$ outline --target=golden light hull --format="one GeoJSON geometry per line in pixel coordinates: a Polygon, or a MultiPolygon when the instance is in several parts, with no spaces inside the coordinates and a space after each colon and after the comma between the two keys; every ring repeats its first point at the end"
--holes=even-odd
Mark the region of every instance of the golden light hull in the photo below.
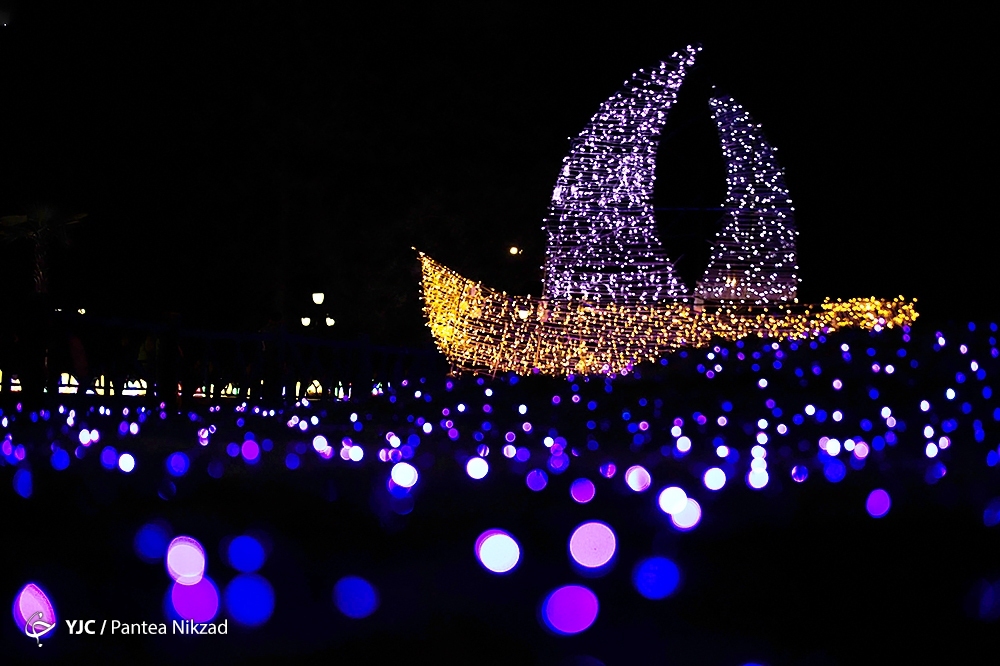
{"type": "Polygon", "coordinates": [[[732,341],[753,335],[774,340],[803,339],[848,326],[868,330],[912,324],[918,315],[912,302],[899,297],[891,300],[871,298],[828,301],[816,306],[764,306],[742,307],[719,305],[694,306],[686,303],[659,303],[652,305],[591,304],[580,300],[554,301],[539,298],[511,296],[482,286],[419,252],[422,271],[424,313],[436,344],[457,372],[512,372],[523,375],[535,372],[550,375],[587,374],[618,374],[643,361],[655,361],[678,348],[707,346],[714,338],[732,341]]]}

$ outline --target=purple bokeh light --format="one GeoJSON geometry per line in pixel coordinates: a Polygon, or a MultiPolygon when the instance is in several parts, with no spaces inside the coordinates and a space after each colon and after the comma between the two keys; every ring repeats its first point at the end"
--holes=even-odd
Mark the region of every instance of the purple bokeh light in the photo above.
{"type": "Polygon", "coordinates": [[[866,503],[866,511],[874,518],[881,518],[887,514],[891,506],[891,500],[889,495],[884,489],[874,489],[868,496],[866,503]]]}
{"type": "Polygon", "coordinates": [[[166,559],[166,567],[171,578],[181,585],[191,586],[197,584],[203,577],[205,572],[206,560],[204,548],[196,539],[186,536],[178,536],[171,541],[167,548],[166,559]]]}
{"type": "Polygon", "coordinates": [[[569,540],[569,551],[573,560],[580,565],[589,569],[596,569],[604,566],[610,562],[615,555],[617,544],[615,533],[607,524],[596,521],[590,521],[582,524],[575,529],[569,540]]]}
{"type": "Polygon", "coordinates": [[[193,584],[183,584],[177,581],[170,587],[169,598],[170,606],[174,614],[182,619],[197,622],[211,622],[215,617],[219,608],[219,590],[209,577],[203,577],[193,584]]]}
{"type": "Polygon", "coordinates": [[[539,469],[534,469],[529,472],[526,477],[526,483],[530,489],[537,492],[543,490],[546,486],[548,482],[547,474],[543,471],[539,469]]]}
{"type": "Polygon", "coordinates": [[[596,490],[593,482],[585,478],[581,478],[576,480],[571,484],[570,491],[571,497],[578,503],[584,504],[589,502],[594,498],[596,490]]]}
{"type": "Polygon", "coordinates": [[[588,588],[577,585],[566,585],[555,590],[547,596],[543,602],[541,612],[543,621],[546,627],[556,633],[563,635],[569,635],[581,632],[589,628],[597,618],[599,605],[596,595],[588,588]]]}

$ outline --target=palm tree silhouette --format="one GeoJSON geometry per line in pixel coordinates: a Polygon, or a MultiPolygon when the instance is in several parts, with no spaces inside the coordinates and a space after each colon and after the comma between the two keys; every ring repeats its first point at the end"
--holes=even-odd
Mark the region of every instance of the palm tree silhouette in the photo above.
{"type": "Polygon", "coordinates": [[[69,245],[68,227],[78,222],[87,216],[86,212],[64,216],[48,205],[33,206],[26,214],[0,217],[0,242],[9,243],[25,239],[32,245],[34,256],[34,282],[36,294],[48,294],[48,250],[54,241],[64,245],[69,245]]]}

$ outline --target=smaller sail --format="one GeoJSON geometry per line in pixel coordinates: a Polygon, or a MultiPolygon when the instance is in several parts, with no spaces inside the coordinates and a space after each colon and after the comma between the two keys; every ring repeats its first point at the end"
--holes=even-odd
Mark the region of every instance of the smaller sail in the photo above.
{"type": "Polygon", "coordinates": [[[720,301],[737,304],[791,303],[795,301],[798,281],[793,207],[782,171],[777,162],[775,151],[763,137],[760,125],[755,124],[743,107],[729,96],[711,98],[709,104],[719,131],[721,146],[727,162],[727,196],[724,227],[716,236],[707,270],[695,290],[695,297],[709,301],[720,301]]]}

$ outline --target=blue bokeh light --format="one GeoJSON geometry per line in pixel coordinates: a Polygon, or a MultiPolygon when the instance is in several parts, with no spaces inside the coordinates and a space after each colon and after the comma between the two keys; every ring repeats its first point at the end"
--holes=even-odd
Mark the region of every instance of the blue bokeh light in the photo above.
{"type": "Polygon", "coordinates": [[[333,596],[337,609],[346,616],[353,619],[360,619],[370,616],[377,608],[379,603],[377,591],[369,582],[359,577],[349,576],[338,581],[334,587],[333,596]]]}
{"type": "Polygon", "coordinates": [[[152,522],[144,525],[137,531],[134,540],[134,548],[139,558],[148,563],[157,563],[161,561],[166,552],[170,539],[170,528],[162,522],[152,522]]]}
{"type": "Polygon", "coordinates": [[[22,468],[17,471],[13,478],[13,487],[16,493],[23,498],[28,498],[32,495],[33,489],[33,484],[32,473],[27,469],[22,468]]]}
{"type": "Polygon", "coordinates": [[[674,562],[665,557],[655,556],[643,560],[636,566],[632,577],[633,583],[640,594],[648,599],[655,600],[662,599],[672,594],[677,588],[680,581],[680,571],[674,562]]]}
{"type": "Polygon", "coordinates": [[[247,626],[258,626],[268,621],[273,613],[275,605],[275,595],[272,587],[267,580],[256,574],[242,574],[235,577],[227,586],[224,593],[225,606],[229,613],[237,623],[247,626]]]}
{"type": "Polygon", "coordinates": [[[188,456],[181,452],[176,452],[167,457],[167,470],[172,476],[179,477],[184,475],[188,470],[190,466],[190,462],[188,456]]]}
{"type": "Polygon", "coordinates": [[[263,566],[265,559],[265,553],[263,545],[254,537],[247,535],[235,537],[231,542],[227,550],[227,554],[230,565],[235,569],[243,573],[253,573],[263,566]]]}

